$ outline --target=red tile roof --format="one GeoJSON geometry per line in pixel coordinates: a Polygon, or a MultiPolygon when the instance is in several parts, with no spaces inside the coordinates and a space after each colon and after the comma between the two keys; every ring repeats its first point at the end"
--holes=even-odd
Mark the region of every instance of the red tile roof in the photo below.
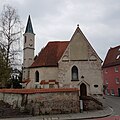
{"type": "Polygon", "coordinates": [[[54,42],[49,42],[46,46],[46,47],[42,49],[38,56],[30,67],[45,67],[45,66],[49,67],[53,66],[52,67],[56,66],[54,67],[58,66],[58,62],[62,56],[67,47],[69,43],[69,41],[58,41],[54,42]]]}
{"type": "Polygon", "coordinates": [[[53,82],[56,84],[57,84],[59,83],[55,80],[51,80],[45,81],[47,80],[41,80],[40,84],[42,85],[45,84],[49,84],[53,82]]]}
{"type": "Polygon", "coordinates": [[[120,65],[120,46],[116,46],[118,47],[110,48],[107,54],[103,64],[103,68],[108,67],[115,66],[116,65],[120,65]]]}
{"type": "Polygon", "coordinates": [[[76,88],[51,88],[49,89],[0,89],[0,93],[7,93],[20,94],[28,94],[41,93],[47,93],[60,92],[75,92],[80,90],[76,88]]]}
{"type": "Polygon", "coordinates": [[[49,82],[44,80],[43,79],[40,83],[41,85],[45,84],[49,84],[49,82]]]}

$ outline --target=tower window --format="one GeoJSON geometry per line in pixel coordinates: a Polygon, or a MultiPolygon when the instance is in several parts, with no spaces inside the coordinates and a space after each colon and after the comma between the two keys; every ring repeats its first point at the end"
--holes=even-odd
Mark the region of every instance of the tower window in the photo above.
{"type": "Polygon", "coordinates": [[[72,80],[78,80],[78,69],[75,65],[74,67],[73,65],[71,73],[72,75],[72,80]]]}
{"type": "Polygon", "coordinates": [[[25,35],[24,43],[26,43],[27,37],[25,35]]]}
{"type": "Polygon", "coordinates": [[[37,70],[35,73],[35,81],[38,82],[39,82],[39,72],[37,70]]]}
{"type": "Polygon", "coordinates": [[[95,88],[99,87],[97,86],[99,85],[94,85],[95,88]]]}

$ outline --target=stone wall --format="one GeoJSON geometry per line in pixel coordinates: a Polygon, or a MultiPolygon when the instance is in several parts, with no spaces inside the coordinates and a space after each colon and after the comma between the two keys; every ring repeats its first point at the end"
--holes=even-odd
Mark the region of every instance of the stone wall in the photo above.
{"type": "MultiPolygon", "coordinates": [[[[91,96],[84,96],[80,98],[84,101],[83,102],[84,111],[95,110],[99,110],[103,109],[103,103],[100,101],[101,100],[91,96]]],[[[102,97],[102,96],[101,95],[101,97],[102,97]]]]}
{"type": "Polygon", "coordinates": [[[87,90],[87,95],[89,96],[95,94],[102,94],[103,82],[102,78],[100,62],[97,60],[89,60],[89,59],[85,61],[75,61],[67,60],[65,61],[61,59],[59,62],[58,75],[58,82],[61,84],[66,87],[68,84],[68,87],[79,88],[82,83],[86,84],[87,90]],[[78,81],[72,81],[72,79],[71,70],[73,66],[76,66],[78,69],[78,81]],[[99,87],[94,87],[94,85],[96,85],[99,87]],[[81,77],[84,76],[84,78],[81,77]]]}
{"type": "Polygon", "coordinates": [[[46,114],[66,113],[75,113],[79,112],[80,108],[79,101],[78,89],[74,89],[71,88],[67,89],[20,89],[1,89],[0,92],[0,100],[2,100],[6,103],[10,104],[13,109],[18,108],[20,108],[21,113],[22,112],[26,112],[29,114],[35,115],[46,114]]]}

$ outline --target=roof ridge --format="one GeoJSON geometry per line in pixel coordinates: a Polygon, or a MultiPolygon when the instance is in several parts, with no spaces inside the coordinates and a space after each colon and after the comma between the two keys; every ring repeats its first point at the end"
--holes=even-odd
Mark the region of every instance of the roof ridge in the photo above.
{"type": "Polygon", "coordinates": [[[120,55],[120,45],[116,46],[112,48],[109,49],[107,53],[102,67],[104,68],[107,67],[118,65],[120,65],[120,57],[117,55],[120,55]]]}
{"type": "Polygon", "coordinates": [[[71,42],[69,41],[50,41],[47,43],[59,42],[57,43],[67,42],[71,42]]]}

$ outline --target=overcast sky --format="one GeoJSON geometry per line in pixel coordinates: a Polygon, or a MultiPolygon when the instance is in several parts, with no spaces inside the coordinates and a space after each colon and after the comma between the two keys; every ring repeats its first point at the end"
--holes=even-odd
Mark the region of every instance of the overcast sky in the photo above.
{"type": "Polygon", "coordinates": [[[107,52],[110,47],[114,47],[120,45],[120,0],[0,0],[0,11],[1,13],[4,4],[8,4],[17,9],[19,15],[23,25],[26,26],[27,22],[28,16],[30,13],[34,32],[36,35],[36,47],[35,54],[37,54],[40,50],[40,49],[46,45],[48,41],[66,40],[70,40],[70,39],[74,32],[78,23],[80,28],[98,54],[102,59],[103,61],[106,54],[107,52]]]}

